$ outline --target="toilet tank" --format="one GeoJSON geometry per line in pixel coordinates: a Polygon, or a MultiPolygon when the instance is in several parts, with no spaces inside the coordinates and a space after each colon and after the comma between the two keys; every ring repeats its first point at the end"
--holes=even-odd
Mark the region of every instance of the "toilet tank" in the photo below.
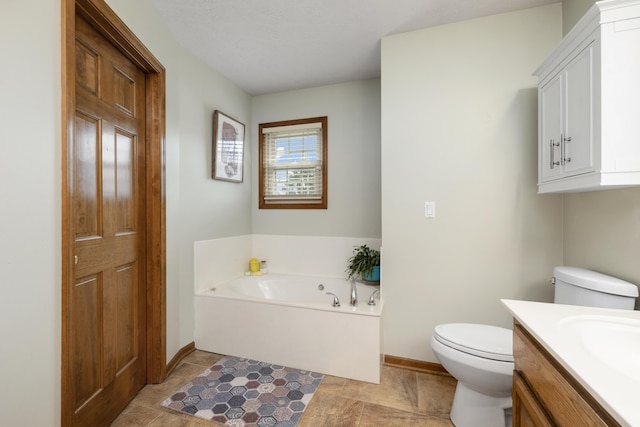
{"type": "Polygon", "coordinates": [[[633,284],[614,277],[586,269],[573,267],[561,266],[554,268],[552,281],[555,285],[554,303],[586,306],[634,310],[635,301],[639,294],[638,287],[633,284]]]}

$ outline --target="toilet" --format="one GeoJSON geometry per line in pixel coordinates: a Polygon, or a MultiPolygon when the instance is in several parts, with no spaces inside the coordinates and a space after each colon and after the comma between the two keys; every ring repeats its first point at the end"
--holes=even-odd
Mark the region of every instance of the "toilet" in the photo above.
{"type": "MultiPolygon", "coordinates": [[[[514,365],[511,330],[495,326],[467,323],[449,323],[436,325],[431,341],[431,348],[442,366],[458,381],[450,415],[451,420],[456,427],[511,427],[511,398],[512,376],[514,365]]],[[[552,282],[555,286],[554,303],[609,308],[633,310],[638,293],[638,287],[628,282],[590,270],[573,267],[561,266],[554,268],[552,282]]]]}

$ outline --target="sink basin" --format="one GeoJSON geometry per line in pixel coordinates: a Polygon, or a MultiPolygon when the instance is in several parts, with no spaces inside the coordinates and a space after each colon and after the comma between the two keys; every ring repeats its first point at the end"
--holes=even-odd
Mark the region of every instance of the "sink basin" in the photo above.
{"type": "Polygon", "coordinates": [[[560,321],[559,326],[560,331],[567,333],[566,340],[573,340],[584,349],[586,354],[591,356],[600,362],[628,377],[640,382],[640,333],[640,320],[621,317],[609,316],[581,315],[566,318],[560,321]]]}

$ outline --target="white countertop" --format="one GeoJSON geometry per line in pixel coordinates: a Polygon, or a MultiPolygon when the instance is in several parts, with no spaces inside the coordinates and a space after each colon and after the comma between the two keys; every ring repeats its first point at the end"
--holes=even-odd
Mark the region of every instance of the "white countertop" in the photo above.
{"type": "MultiPolygon", "coordinates": [[[[577,316],[597,319],[603,316],[623,319],[630,319],[634,322],[640,321],[640,311],[609,309],[514,300],[502,300],[502,302],[518,322],[539,341],[549,353],[553,355],[564,368],[571,373],[580,384],[584,386],[603,407],[623,426],[640,426],[640,378],[626,374],[623,367],[616,368],[595,357],[583,343],[578,332],[567,328],[568,323],[577,316]]],[[[640,366],[640,354],[624,356],[626,360],[630,360],[636,372],[640,366]]],[[[615,345],[615,343],[607,344],[602,345],[615,345]]]]}

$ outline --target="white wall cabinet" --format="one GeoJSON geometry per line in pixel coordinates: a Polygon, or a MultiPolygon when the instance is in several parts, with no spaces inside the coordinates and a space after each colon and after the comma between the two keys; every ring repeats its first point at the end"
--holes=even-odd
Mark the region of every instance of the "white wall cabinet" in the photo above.
{"type": "Polygon", "coordinates": [[[542,137],[541,141],[542,159],[540,163],[541,179],[543,183],[567,177],[594,172],[594,144],[592,127],[593,95],[594,91],[593,70],[593,39],[590,44],[570,60],[566,67],[540,88],[540,112],[542,137]]]}
{"type": "Polygon", "coordinates": [[[596,3],[569,33],[535,73],[539,78],[539,166],[538,187],[540,193],[590,191],[640,185],[640,0],[609,0],[596,3]]]}

